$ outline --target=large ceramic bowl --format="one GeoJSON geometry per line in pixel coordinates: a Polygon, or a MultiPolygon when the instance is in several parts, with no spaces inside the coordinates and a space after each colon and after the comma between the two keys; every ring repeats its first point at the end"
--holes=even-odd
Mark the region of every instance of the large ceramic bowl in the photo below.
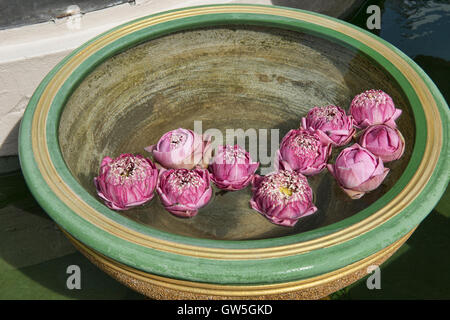
{"type": "Polygon", "coordinates": [[[190,8],[158,14],[130,22],[101,35],[77,49],[54,68],[36,90],[25,113],[20,130],[20,160],[27,183],[37,200],[81,251],[100,267],[123,283],[151,297],[160,298],[222,298],[226,297],[267,298],[319,298],[347,285],[367,274],[367,266],[381,263],[397,250],[438,201],[448,182],[448,108],[434,84],[416,64],[398,50],[376,36],[341,21],[309,12],[278,7],[247,5],[220,5],[190,8]],[[203,129],[242,129],[241,134],[254,130],[259,133],[279,129],[278,136],[269,137],[264,145],[280,139],[289,129],[298,127],[300,118],[314,105],[337,104],[347,109],[354,95],[371,88],[381,89],[389,93],[403,113],[397,124],[405,137],[407,147],[403,158],[387,165],[392,170],[381,187],[358,200],[350,200],[338,187],[328,172],[310,178],[319,212],[301,220],[292,228],[274,225],[249,207],[250,190],[223,193],[215,189],[213,200],[192,219],[177,218],[165,211],[157,199],[144,206],[123,212],[110,211],[97,197],[93,183],[103,157],[128,152],[145,154],[144,147],[155,143],[162,134],[177,127],[194,128],[194,121],[201,121],[203,129]]]}

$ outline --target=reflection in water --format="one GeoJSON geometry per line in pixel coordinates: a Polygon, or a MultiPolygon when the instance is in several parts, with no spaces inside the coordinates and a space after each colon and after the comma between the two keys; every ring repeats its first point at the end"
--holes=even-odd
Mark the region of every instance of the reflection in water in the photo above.
{"type": "Polygon", "coordinates": [[[368,1],[355,17],[351,18],[351,23],[365,29],[367,16],[366,11],[367,6],[374,4],[379,5],[382,10],[382,17],[381,30],[372,30],[371,32],[376,34],[400,49],[422,67],[438,87],[446,100],[450,102],[450,85],[448,79],[448,75],[450,72],[450,43],[448,33],[450,29],[450,1],[446,0],[425,0],[419,1],[397,0],[391,0],[387,1],[368,1]]]}
{"type": "Polygon", "coordinates": [[[450,3],[448,0],[444,1],[434,0],[411,1],[405,0],[392,0],[384,2],[384,10],[382,18],[382,26],[380,36],[384,39],[393,44],[413,58],[418,55],[436,56],[450,61],[450,43],[448,33],[450,26],[450,3]]]}

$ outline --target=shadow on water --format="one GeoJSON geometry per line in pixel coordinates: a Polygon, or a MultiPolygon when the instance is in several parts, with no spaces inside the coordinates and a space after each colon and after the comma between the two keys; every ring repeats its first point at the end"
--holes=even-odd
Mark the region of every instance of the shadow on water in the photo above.
{"type": "Polygon", "coordinates": [[[35,200],[26,185],[21,170],[0,175],[0,281],[2,288],[0,292],[0,299],[124,299],[128,298],[139,299],[141,296],[117,282],[98,269],[79,253],[75,249],[35,200]],[[69,290],[66,286],[68,275],[66,271],[69,265],[78,265],[81,270],[81,290],[69,290]]]}
{"type": "Polygon", "coordinates": [[[450,61],[441,58],[430,56],[421,55],[417,55],[414,60],[428,75],[433,81],[439,89],[442,94],[448,103],[450,100],[450,83],[449,79],[450,71],[450,61]]]}

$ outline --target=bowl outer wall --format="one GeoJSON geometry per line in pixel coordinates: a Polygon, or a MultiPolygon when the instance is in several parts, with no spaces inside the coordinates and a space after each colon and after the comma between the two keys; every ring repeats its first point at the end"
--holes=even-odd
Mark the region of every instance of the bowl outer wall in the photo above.
{"type": "MultiPolygon", "coordinates": [[[[397,49],[375,36],[363,30],[359,30],[378,40],[401,56],[420,76],[428,87],[438,105],[441,119],[443,142],[438,162],[426,186],[416,198],[398,214],[385,222],[380,226],[344,242],[299,254],[294,254],[273,259],[264,259],[257,256],[251,259],[218,259],[190,256],[148,248],[118,238],[91,224],[71,211],[64,203],[55,197],[53,191],[46,185],[36,163],[31,145],[31,126],[34,110],[47,85],[59,70],[75,56],[90,44],[110,33],[137,21],[133,21],[97,37],[76,50],[51,71],[38,88],[30,101],[21,124],[19,146],[20,158],[25,178],[32,192],[41,205],[59,225],[87,245],[99,252],[118,261],[144,271],[168,277],[203,282],[230,284],[254,284],[284,282],[303,279],[328,272],[357,261],[386,247],[414,228],[429,212],[438,201],[448,182],[448,127],[449,113],[445,101],[433,83],[417,65],[397,49]]],[[[290,29],[304,29],[323,36],[346,42],[359,49],[366,52],[370,50],[356,40],[339,32],[295,19],[283,17],[273,14],[259,14],[219,13],[179,19],[137,31],[110,44],[96,52],[87,59],[85,65],[78,68],[75,77],[70,77],[60,90],[65,90],[65,94],[56,96],[51,107],[62,106],[76,85],[98,64],[109,57],[150,38],[184,29],[225,24],[248,24],[265,25],[290,29]]],[[[260,248],[287,245],[318,238],[335,232],[366,218],[403,187],[397,183],[388,193],[366,210],[352,217],[332,225],[298,235],[267,240],[245,241],[219,241],[187,238],[164,233],[157,230],[145,230],[125,218],[113,217],[120,223],[139,232],[150,232],[154,236],[165,240],[184,242],[188,241],[192,245],[215,248],[243,249],[260,248]]],[[[68,171],[62,159],[58,145],[49,145],[52,159],[60,157],[54,164],[58,171],[65,172],[64,181],[71,184],[77,193],[81,187],[73,185],[76,181],[67,175],[68,171]]],[[[55,113],[47,124],[47,137],[57,133],[59,113],[55,113]]],[[[412,157],[411,162],[401,179],[408,180],[414,172],[410,172],[418,165],[412,157]]],[[[421,154],[420,145],[425,143],[423,135],[418,134],[416,138],[415,154],[421,154]]],[[[383,65],[399,79],[403,76],[385,59],[383,65]]],[[[426,129],[421,118],[420,110],[415,110],[416,127],[426,129]]],[[[379,53],[371,52],[375,59],[380,61],[384,59],[379,53]]],[[[107,215],[112,217],[116,213],[102,210],[107,215]]],[[[408,99],[414,99],[414,92],[409,92],[408,99]]],[[[287,11],[305,11],[282,8],[287,11]]],[[[307,13],[315,16],[324,17],[318,14],[307,13]]],[[[264,6],[250,6],[257,9],[264,6]]],[[[165,14],[161,13],[151,17],[155,17],[165,14]]],[[[50,138],[57,140],[56,136],[50,138]]]]}

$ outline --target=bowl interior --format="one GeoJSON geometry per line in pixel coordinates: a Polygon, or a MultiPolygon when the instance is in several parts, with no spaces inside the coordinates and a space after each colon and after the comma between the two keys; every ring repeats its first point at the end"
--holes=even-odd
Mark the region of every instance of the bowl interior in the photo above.
{"type": "MultiPolygon", "coordinates": [[[[203,132],[213,128],[221,132],[225,141],[241,142],[262,163],[261,174],[267,173],[279,142],[290,129],[298,128],[302,116],[313,106],[336,104],[347,110],[352,97],[367,89],[381,89],[389,94],[403,112],[397,124],[406,141],[406,150],[402,159],[385,164],[392,170],[381,186],[358,200],[351,200],[339,189],[332,176],[326,171],[307,179],[315,192],[316,214],[300,219],[295,227],[283,227],[272,224],[249,206],[250,188],[236,192],[224,192],[215,188],[213,198],[194,218],[186,219],[176,217],[164,210],[157,197],[146,205],[118,213],[141,224],[171,233],[199,238],[234,240],[271,238],[294,234],[328,225],[345,219],[368,207],[390,189],[400,177],[407,165],[413,148],[415,133],[413,114],[408,100],[398,84],[386,70],[369,57],[353,48],[310,34],[267,27],[245,26],[223,26],[178,32],[148,41],[109,58],[93,70],[77,87],[67,102],[60,119],[58,137],[62,154],[71,173],[84,188],[97,199],[93,179],[98,173],[101,159],[106,156],[116,157],[121,153],[137,153],[149,156],[144,147],[156,143],[163,133],[181,127],[192,129],[201,127],[203,132]],[[256,137],[258,144],[252,144],[252,136],[256,137]]],[[[332,163],[340,150],[334,149],[332,163]]]]}

